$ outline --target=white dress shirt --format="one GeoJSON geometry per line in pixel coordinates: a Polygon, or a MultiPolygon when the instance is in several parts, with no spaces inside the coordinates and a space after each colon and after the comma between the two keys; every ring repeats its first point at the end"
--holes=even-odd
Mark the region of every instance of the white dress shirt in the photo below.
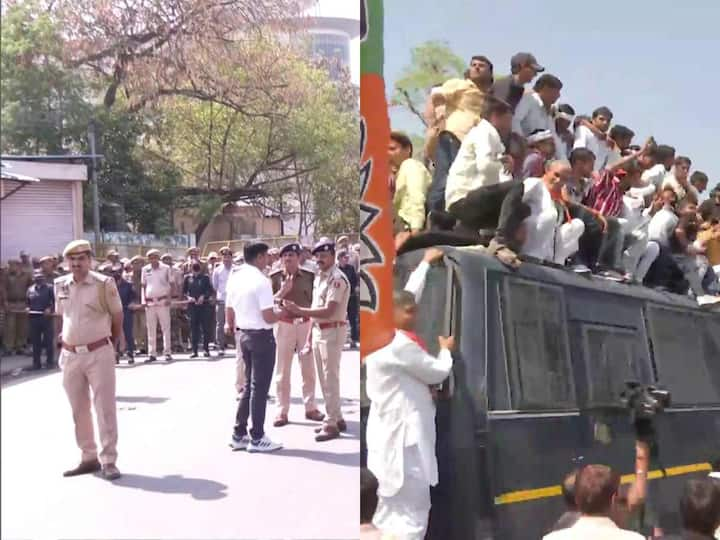
{"type": "Polygon", "coordinates": [[[621,529],[608,517],[597,517],[581,516],[575,524],[571,527],[566,529],[558,530],[544,536],[542,540],[644,540],[644,537],[638,533],[621,529]]]}
{"type": "Polygon", "coordinates": [[[235,316],[235,327],[242,329],[272,329],[273,325],[265,322],[261,312],[274,307],[274,299],[270,280],[255,266],[251,264],[245,264],[233,272],[228,280],[226,290],[226,306],[233,309],[235,316]]]}
{"type": "Polygon", "coordinates": [[[233,270],[232,264],[229,268],[223,264],[219,264],[214,270],[211,278],[213,287],[216,292],[217,301],[224,302],[226,297],[226,288],[229,277],[233,270]]]}
{"type": "Polygon", "coordinates": [[[465,137],[455,159],[450,168],[447,180],[445,196],[447,210],[455,202],[462,199],[471,191],[480,187],[496,184],[501,181],[501,172],[504,166],[500,159],[505,152],[505,148],[495,127],[489,121],[481,120],[465,137]]]}
{"type": "Polygon", "coordinates": [[[535,91],[524,94],[517,106],[513,116],[512,131],[526,138],[538,129],[549,130],[554,134],[556,133],[555,122],[552,113],[547,110],[539,95],[535,91]]]}
{"type": "Polygon", "coordinates": [[[608,166],[608,161],[610,160],[611,150],[605,141],[598,138],[588,127],[580,125],[575,132],[575,140],[573,148],[585,148],[593,152],[595,158],[594,171],[600,171],[608,166]]]}
{"type": "Polygon", "coordinates": [[[657,163],[651,168],[646,170],[642,173],[641,178],[646,185],[654,185],[659,190],[667,174],[665,167],[662,163],[657,163]]]}
{"type": "Polygon", "coordinates": [[[656,213],[649,222],[648,229],[648,240],[656,242],[662,246],[669,247],[670,241],[675,229],[679,223],[679,219],[672,209],[664,208],[656,213]]]}
{"type": "Polygon", "coordinates": [[[398,330],[391,343],[368,356],[365,363],[367,371],[367,394],[371,401],[366,438],[368,449],[368,467],[377,477],[379,485],[378,494],[382,497],[392,497],[403,487],[405,476],[404,449],[417,445],[424,478],[430,486],[438,483],[437,461],[435,454],[435,406],[428,386],[438,384],[449,376],[452,366],[452,356],[449,350],[443,348],[437,358],[430,355],[404,333],[398,330]]]}

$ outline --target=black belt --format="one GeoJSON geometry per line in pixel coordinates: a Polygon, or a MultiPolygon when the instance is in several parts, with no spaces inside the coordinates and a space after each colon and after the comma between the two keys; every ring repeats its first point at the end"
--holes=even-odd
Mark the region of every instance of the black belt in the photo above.
{"type": "Polygon", "coordinates": [[[236,327],[236,331],[240,332],[249,333],[270,332],[272,332],[272,329],[244,329],[236,327]]]}

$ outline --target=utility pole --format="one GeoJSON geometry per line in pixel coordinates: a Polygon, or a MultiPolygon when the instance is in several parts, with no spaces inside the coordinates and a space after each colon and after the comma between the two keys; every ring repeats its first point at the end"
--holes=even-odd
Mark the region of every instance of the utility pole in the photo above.
{"type": "Polygon", "coordinates": [[[93,210],[94,232],[94,251],[97,255],[100,242],[100,217],[98,184],[96,171],[97,167],[96,150],[96,142],[95,138],[96,134],[96,125],[94,117],[90,122],[88,130],[88,137],[92,159],[91,174],[91,182],[93,190],[93,210]]]}

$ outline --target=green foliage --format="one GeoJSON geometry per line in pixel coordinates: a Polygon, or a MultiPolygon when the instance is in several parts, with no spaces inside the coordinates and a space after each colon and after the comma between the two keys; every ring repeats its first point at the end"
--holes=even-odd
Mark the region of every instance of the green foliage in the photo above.
{"type": "Polygon", "coordinates": [[[422,115],[429,90],[434,86],[442,83],[451,78],[461,77],[466,67],[465,61],[454,53],[446,43],[437,41],[428,41],[412,49],[411,54],[411,63],[403,70],[401,78],[394,84],[394,91],[391,101],[391,105],[404,107],[411,112],[425,124],[422,115]]]}
{"type": "Polygon", "coordinates": [[[63,40],[56,24],[41,7],[36,0],[10,5],[2,16],[2,30],[0,103],[2,114],[2,134],[0,140],[3,152],[11,152],[25,154],[57,154],[69,150],[79,150],[90,115],[91,106],[86,99],[86,85],[81,74],[67,71],[61,63],[63,40]]]}

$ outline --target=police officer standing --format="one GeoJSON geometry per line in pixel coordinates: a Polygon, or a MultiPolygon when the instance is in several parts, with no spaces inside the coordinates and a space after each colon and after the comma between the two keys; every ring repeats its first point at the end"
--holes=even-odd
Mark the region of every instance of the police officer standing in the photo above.
{"type": "MultiPolygon", "coordinates": [[[[303,400],[305,407],[305,416],[307,420],[322,421],[325,415],[318,411],[315,402],[315,369],[311,351],[305,348],[310,330],[310,320],[308,316],[293,317],[280,317],[275,330],[276,344],[277,342],[275,377],[278,413],[273,425],[279,427],[289,424],[288,415],[290,403],[291,369],[293,357],[297,350],[301,370],[303,400]]],[[[284,246],[280,251],[281,268],[271,272],[270,277],[275,299],[281,302],[288,300],[301,307],[310,307],[312,303],[313,283],[315,277],[313,273],[299,266],[302,247],[297,243],[291,243],[284,246]],[[287,280],[292,282],[290,290],[283,294],[283,285],[287,280]]]]}
{"type": "Polygon", "coordinates": [[[215,340],[218,351],[218,357],[224,356],[224,352],[226,347],[227,337],[224,331],[225,319],[225,306],[226,288],[229,277],[233,270],[233,253],[229,247],[225,246],[219,250],[222,260],[213,271],[211,277],[212,285],[216,295],[215,316],[216,327],[215,328],[215,340]]]}
{"type": "MultiPolygon", "coordinates": [[[[119,264],[110,268],[111,274],[115,281],[121,301],[123,312],[123,332],[126,352],[129,364],[134,364],[134,354],[135,346],[133,329],[133,322],[134,310],[137,305],[137,294],[131,282],[124,279],[123,274],[123,267],[119,264]]],[[[119,359],[121,351],[118,347],[118,353],[116,357],[116,363],[119,363],[119,359]]]]}
{"type": "Polygon", "coordinates": [[[209,343],[211,320],[211,305],[209,301],[214,292],[208,275],[202,272],[201,263],[196,261],[192,267],[192,272],[184,277],[183,295],[188,302],[188,310],[190,315],[192,351],[190,358],[197,358],[200,338],[201,333],[203,338],[204,356],[210,358],[209,343]]]}
{"type": "Polygon", "coordinates": [[[114,357],[114,345],[120,338],[122,330],[122,306],[114,279],[90,270],[92,258],[90,243],[84,240],[75,240],[68,244],[63,253],[72,272],[55,280],[56,309],[62,320],[60,364],[63,370],[63,384],[72,408],[77,443],[82,452],[81,463],[75,468],[65,472],[64,477],[91,473],[100,470],[106,479],[113,480],[121,477],[116,465],[117,424],[116,407],[114,357]],[[98,458],[93,426],[90,397],[91,387],[102,447],[98,458]]]}
{"type": "Polygon", "coordinates": [[[171,320],[170,316],[171,294],[171,274],[168,266],[160,262],[160,252],[156,249],[151,249],[146,253],[150,263],[142,268],[142,293],[143,303],[146,307],[146,313],[148,344],[148,359],[144,362],[149,363],[157,360],[157,325],[160,324],[163,336],[163,349],[167,363],[172,361],[171,350],[171,320]]]}
{"type": "Polygon", "coordinates": [[[23,270],[19,260],[11,259],[8,263],[8,270],[5,274],[4,282],[5,288],[4,294],[6,307],[6,312],[4,344],[9,354],[25,354],[28,335],[28,315],[26,309],[26,296],[28,288],[32,282],[32,275],[23,270]]]}
{"type": "Polygon", "coordinates": [[[339,384],[340,361],[347,334],[346,320],[350,289],[346,275],[335,266],[335,248],[331,241],[326,240],[318,243],[311,252],[317,259],[318,273],[315,278],[313,292],[312,308],[303,308],[288,300],[284,301],[284,307],[290,312],[298,316],[312,317],[311,345],[326,406],[327,417],[324,426],[317,430],[316,441],[321,442],[339,437],[339,432],[346,430],[346,424],[342,417],[339,384]]]}
{"type": "MultiPolygon", "coordinates": [[[[133,320],[133,335],[135,339],[137,347],[141,354],[146,354],[148,349],[147,338],[147,332],[146,311],[145,307],[141,302],[134,311],[133,320]]],[[[142,270],[145,260],[141,255],[131,257],[130,262],[132,266],[132,276],[131,281],[138,297],[141,298],[142,284],[142,270]]]]}
{"type": "Polygon", "coordinates": [[[33,274],[34,282],[27,290],[27,303],[29,310],[30,335],[33,352],[33,370],[41,370],[41,358],[42,350],[46,350],[46,366],[49,370],[54,367],[53,324],[52,314],[54,310],[54,295],[52,286],[48,285],[42,269],[36,269],[33,274]]]}

